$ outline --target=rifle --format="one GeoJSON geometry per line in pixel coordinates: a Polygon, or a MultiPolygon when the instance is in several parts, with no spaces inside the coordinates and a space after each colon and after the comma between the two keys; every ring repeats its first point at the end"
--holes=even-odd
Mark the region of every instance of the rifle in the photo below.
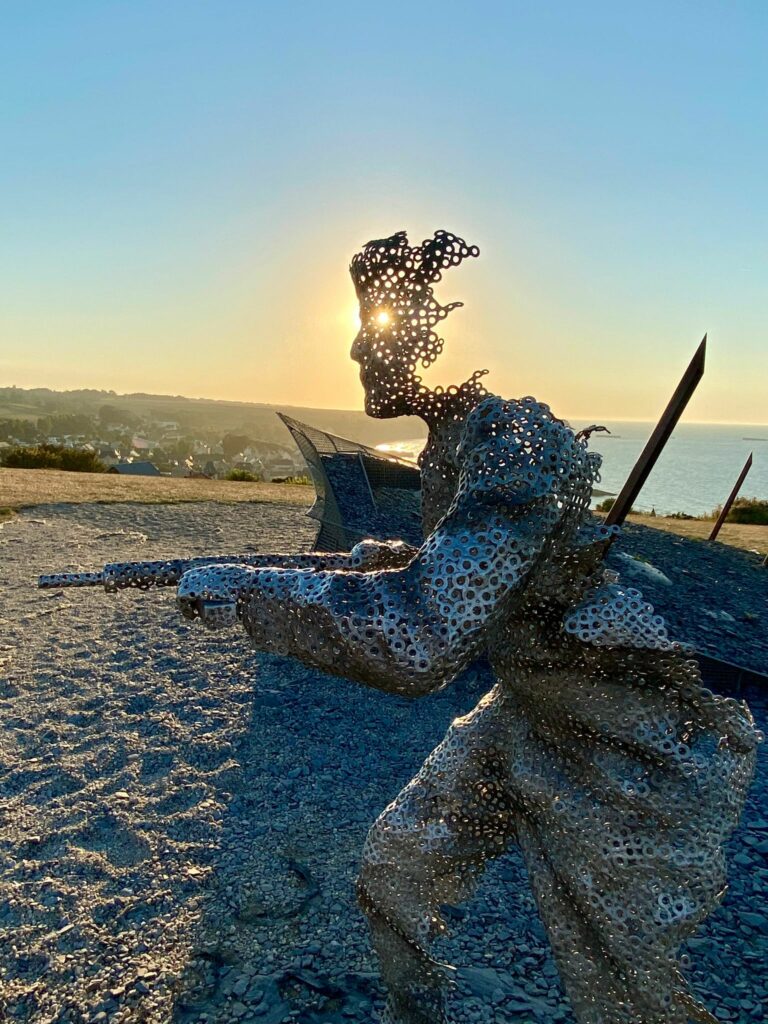
{"type": "Polygon", "coordinates": [[[705,334],[651,435],[605,519],[605,526],[621,525],[631,510],[633,501],[636,499],[694,392],[704,373],[707,339],[705,334]]]}
{"type": "MultiPolygon", "coordinates": [[[[349,554],[259,555],[252,553],[154,561],[114,563],[107,564],[101,571],[44,575],[39,577],[38,586],[42,589],[101,586],[110,593],[129,588],[145,590],[155,587],[172,587],[178,584],[185,573],[193,569],[215,565],[232,564],[257,568],[279,567],[328,569],[351,568],[349,554]]],[[[605,520],[605,526],[620,526],[659,456],[703,375],[707,339],[705,335],[660,419],[605,520]]],[[[606,542],[606,551],[614,539],[612,535],[606,542]]]]}
{"type": "Polygon", "coordinates": [[[191,570],[210,566],[231,564],[255,568],[311,568],[319,570],[370,568],[391,568],[406,561],[413,552],[405,543],[397,541],[380,542],[367,539],[356,545],[352,552],[330,553],[321,552],[282,554],[265,554],[245,553],[150,561],[109,563],[100,571],[61,573],[43,575],[38,578],[38,588],[43,589],[92,587],[103,586],[105,591],[111,593],[130,588],[145,590],[155,587],[172,587],[178,585],[183,575],[191,570]]]}
{"type": "Polygon", "coordinates": [[[64,573],[41,575],[38,580],[38,588],[43,589],[88,587],[102,586],[107,593],[129,588],[145,590],[155,587],[169,587],[176,586],[186,571],[211,565],[233,563],[257,567],[273,564],[262,555],[243,554],[216,556],[204,556],[188,559],[178,559],[134,562],[109,563],[100,571],[64,573]]]}

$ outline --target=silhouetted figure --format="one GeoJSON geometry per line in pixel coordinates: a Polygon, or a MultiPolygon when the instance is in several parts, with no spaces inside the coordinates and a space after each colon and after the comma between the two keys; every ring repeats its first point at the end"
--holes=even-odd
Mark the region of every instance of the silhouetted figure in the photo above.
{"type": "Polygon", "coordinates": [[[427,390],[417,375],[418,364],[429,365],[443,348],[435,328],[458,303],[441,306],[432,292],[443,271],[479,251],[443,230],[411,248],[404,232],[369,244],[351,261],[362,325],[352,348],[372,416],[421,415],[430,429],[421,460],[424,542],[420,547],[364,540],[347,554],[250,556],[108,567],[97,579],[109,587],[177,582],[180,609],[214,628],[240,620],[256,646],[391,693],[419,697],[449,684],[476,656],[487,655],[498,682],[471,713],[457,720],[411,782],[380,816],[367,836],[358,886],[389,993],[385,1018],[388,1024],[435,1024],[448,1020],[447,985],[454,969],[432,958],[431,942],[447,929],[439,908],[468,898],[487,861],[518,844],[567,994],[580,1024],[683,1024],[714,1019],[694,1000],[679,972],[678,949],[722,898],[725,882],[724,844],[739,819],[760,738],[746,705],[703,690],[697,664],[668,636],[661,617],[601,562],[610,530],[594,526],[588,510],[601,459],[587,448],[589,431],[578,435],[534,398],[506,401],[486,393],[478,372],[458,388],[427,390]]]}

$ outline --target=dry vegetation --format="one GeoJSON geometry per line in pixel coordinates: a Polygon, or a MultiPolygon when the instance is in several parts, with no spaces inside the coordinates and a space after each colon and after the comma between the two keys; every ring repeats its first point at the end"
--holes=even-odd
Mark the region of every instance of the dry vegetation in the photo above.
{"type": "Polygon", "coordinates": [[[128,477],[115,474],[92,474],[50,470],[29,470],[1,468],[0,473],[0,506],[15,509],[51,503],[91,503],[138,502],[144,504],[163,504],[185,502],[219,501],[228,503],[245,502],[262,502],[310,505],[315,495],[312,486],[270,483],[160,477],[128,477]]]}
{"type": "MultiPolygon", "coordinates": [[[[664,530],[695,540],[707,540],[715,523],[712,519],[693,519],[689,520],[657,516],[639,515],[630,515],[629,522],[664,530]]],[[[725,523],[718,534],[718,541],[736,547],[748,550],[755,550],[764,555],[768,555],[768,525],[750,525],[734,523],[725,523]]]]}

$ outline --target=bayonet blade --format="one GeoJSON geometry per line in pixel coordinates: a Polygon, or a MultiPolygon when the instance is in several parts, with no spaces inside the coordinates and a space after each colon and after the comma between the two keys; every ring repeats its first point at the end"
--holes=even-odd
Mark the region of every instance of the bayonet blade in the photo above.
{"type": "Polygon", "coordinates": [[[645,482],[680,418],[704,373],[707,335],[705,334],[682,378],[621,490],[605,519],[605,526],[621,525],[630,511],[645,482]]]}

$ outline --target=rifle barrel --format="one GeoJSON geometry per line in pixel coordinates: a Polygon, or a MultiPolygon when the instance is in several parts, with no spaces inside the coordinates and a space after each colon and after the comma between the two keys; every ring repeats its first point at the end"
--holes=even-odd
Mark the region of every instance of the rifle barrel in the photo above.
{"type": "Polygon", "coordinates": [[[623,524],[643,486],[687,405],[704,373],[707,338],[706,333],[655,428],[608,513],[604,521],[606,526],[623,524]]]}
{"type": "Polygon", "coordinates": [[[104,581],[103,572],[60,573],[39,576],[38,587],[42,589],[50,589],[68,587],[91,587],[102,586],[104,581]]]}
{"type": "Polygon", "coordinates": [[[39,576],[38,587],[42,589],[69,587],[91,587],[102,586],[108,592],[131,588],[144,590],[153,587],[169,587],[176,586],[184,573],[192,569],[217,564],[264,564],[264,556],[251,554],[216,556],[203,556],[186,559],[178,559],[109,563],[101,571],[91,572],[61,573],[39,576]]]}

